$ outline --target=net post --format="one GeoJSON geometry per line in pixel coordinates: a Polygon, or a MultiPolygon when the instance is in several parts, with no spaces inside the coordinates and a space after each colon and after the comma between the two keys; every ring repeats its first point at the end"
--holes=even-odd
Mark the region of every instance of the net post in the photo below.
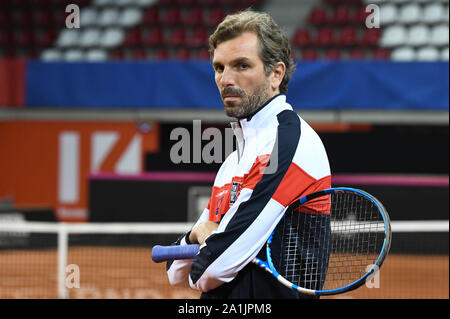
{"type": "Polygon", "coordinates": [[[68,231],[67,227],[64,223],[60,223],[57,228],[58,236],[58,278],[57,282],[58,288],[58,298],[62,299],[66,299],[68,297],[66,288],[65,283],[66,272],[65,271],[67,262],[68,242],[68,231]]]}

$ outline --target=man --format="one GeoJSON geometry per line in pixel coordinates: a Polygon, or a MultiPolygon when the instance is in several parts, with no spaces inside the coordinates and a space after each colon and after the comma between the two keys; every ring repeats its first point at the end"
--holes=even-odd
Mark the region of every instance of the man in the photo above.
{"type": "Polygon", "coordinates": [[[177,260],[167,264],[169,281],[174,285],[184,285],[202,291],[201,298],[296,298],[305,297],[278,283],[275,278],[250,262],[256,257],[265,259],[264,245],[288,205],[302,196],[331,186],[330,170],[326,153],[321,140],[308,124],[296,114],[286,100],[287,86],[294,68],[289,43],[278,26],[269,15],[248,10],[237,14],[227,16],[211,36],[209,40],[212,63],[215,73],[215,78],[227,115],[237,119],[232,125],[237,141],[237,149],[223,163],[217,174],[209,203],[190,232],[180,237],[176,244],[181,245],[196,243],[202,244],[200,251],[195,260],[177,260]]]}

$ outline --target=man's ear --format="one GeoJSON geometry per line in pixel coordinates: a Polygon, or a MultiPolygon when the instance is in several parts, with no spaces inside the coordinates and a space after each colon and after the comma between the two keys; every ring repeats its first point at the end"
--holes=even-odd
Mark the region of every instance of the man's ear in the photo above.
{"type": "Polygon", "coordinates": [[[279,91],[279,86],[280,86],[286,71],[286,67],[284,63],[280,61],[280,62],[277,63],[272,70],[271,83],[271,87],[273,91],[279,91]]]}

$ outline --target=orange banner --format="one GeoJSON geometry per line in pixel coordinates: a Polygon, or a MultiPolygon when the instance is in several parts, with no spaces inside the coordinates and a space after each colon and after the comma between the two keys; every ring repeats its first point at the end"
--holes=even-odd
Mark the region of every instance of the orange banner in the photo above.
{"type": "Polygon", "coordinates": [[[134,122],[50,121],[13,121],[0,123],[0,199],[11,199],[15,208],[32,207],[47,207],[53,209],[58,220],[67,221],[86,221],[88,217],[88,178],[89,173],[108,172],[132,174],[143,173],[145,153],[159,151],[159,123],[146,123],[145,127],[134,122]]]}

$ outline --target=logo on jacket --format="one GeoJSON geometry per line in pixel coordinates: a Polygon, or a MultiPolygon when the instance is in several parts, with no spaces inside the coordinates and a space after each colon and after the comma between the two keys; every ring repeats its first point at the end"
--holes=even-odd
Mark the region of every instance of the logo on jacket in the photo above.
{"type": "Polygon", "coordinates": [[[237,199],[239,188],[240,183],[238,182],[233,182],[232,184],[230,196],[230,204],[234,204],[237,199]]]}

